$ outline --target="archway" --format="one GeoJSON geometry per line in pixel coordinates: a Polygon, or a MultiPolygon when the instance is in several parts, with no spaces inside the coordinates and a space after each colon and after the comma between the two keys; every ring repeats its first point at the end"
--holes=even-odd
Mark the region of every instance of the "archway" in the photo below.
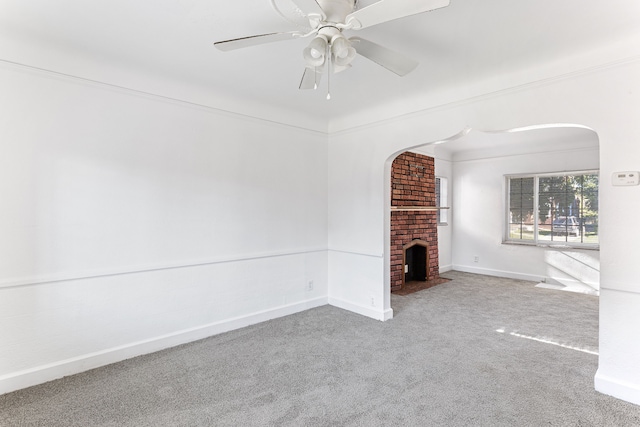
{"type": "MultiPolygon", "coordinates": [[[[449,226],[438,230],[438,242],[440,257],[440,271],[444,272],[452,269],[543,282],[562,288],[573,286],[578,289],[586,283],[586,288],[597,287],[599,282],[599,252],[577,248],[564,248],[505,245],[500,242],[504,228],[505,209],[504,176],[523,173],[592,170],[599,168],[599,142],[597,134],[588,127],[574,124],[546,124],[511,129],[503,131],[481,131],[466,129],[449,138],[411,147],[397,152],[388,158],[385,169],[388,184],[391,179],[390,165],[399,154],[408,150],[421,152],[435,157],[441,174],[447,175],[453,188],[452,213],[453,220],[449,226]],[[451,230],[457,230],[455,239],[451,230]]],[[[390,293],[391,285],[390,236],[391,212],[385,212],[385,291],[390,293]]],[[[385,188],[387,200],[391,200],[390,190],[385,188]]]]}
{"type": "MultiPolygon", "coordinates": [[[[597,131],[601,177],[600,194],[600,228],[603,232],[600,254],[601,294],[599,308],[599,363],[595,377],[596,390],[633,402],[640,402],[640,375],[636,368],[640,345],[633,339],[633,327],[640,319],[637,308],[640,298],[633,242],[637,233],[633,227],[639,202],[638,187],[616,187],[611,178],[620,171],[637,171],[640,131],[633,123],[633,112],[640,108],[640,97],[631,89],[638,79],[639,67],[635,61],[626,61],[542,79],[523,80],[521,85],[506,80],[502,89],[477,87],[469,92],[462,88],[449,98],[426,99],[410,113],[399,111],[391,118],[378,122],[371,116],[366,117],[368,125],[352,124],[348,131],[331,134],[329,145],[330,172],[329,192],[330,248],[342,251],[329,261],[331,301],[381,321],[392,317],[389,288],[388,229],[389,163],[398,153],[451,137],[463,129],[513,129],[536,123],[571,123],[584,124],[597,131]]],[[[454,199],[451,215],[455,219],[460,213],[454,199]]],[[[499,236],[493,246],[501,247],[499,236]]],[[[504,219],[498,216],[498,228],[504,219]]],[[[505,203],[500,197],[498,205],[505,203]]]]}

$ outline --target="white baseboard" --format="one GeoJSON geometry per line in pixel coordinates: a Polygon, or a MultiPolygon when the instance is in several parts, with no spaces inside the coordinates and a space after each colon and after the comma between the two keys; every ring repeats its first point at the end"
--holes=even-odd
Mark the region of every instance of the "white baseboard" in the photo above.
{"type": "Polygon", "coordinates": [[[328,297],[320,297],[246,315],[188,329],[142,341],[100,351],[5,375],[0,377],[0,395],[50,381],[135,357],[209,337],[215,335],[273,319],[293,314],[313,308],[328,304],[328,297]]]}
{"type": "Polygon", "coordinates": [[[382,310],[374,307],[369,307],[356,304],[352,303],[342,300],[334,298],[329,298],[329,304],[333,306],[381,321],[385,321],[393,318],[393,309],[382,310]]]}
{"type": "Polygon", "coordinates": [[[439,266],[439,273],[443,273],[454,270],[453,265],[449,264],[450,265],[443,266],[439,266]]]}
{"type": "Polygon", "coordinates": [[[500,277],[510,278],[520,280],[540,282],[544,276],[527,274],[501,270],[489,269],[482,268],[462,265],[453,265],[451,269],[458,271],[479,274],[500,277]]]}
{"type": "Polygon", "coordinates": [[[463,265],[453,265],[452,269],[458,271],[500,277],[510,278],[520,280],[539,282],[539,287],[543,287],[551,289],[558,289],[591,295],[599,295],[599,283],[580,282],[579,280],[569,278],[547,277],[540,275],[535,275],[510,271],[496,270],[463,265]],[[546,280],[546,284],[543,284],[543,280],[546,280]]]}
{"type": "Polygon", "coordinates": [[[579,281],[575,281],[569,284],[561,284],[556,281],[550,281],[548,282],[542,282],[537,284],[536,287],[541,288],[564,291],[569,292],[580,293],[588,295],[599,296],[599,291],[583,284],[579,281]]]}
{"type": "Polygon", "coordinates": [[[594,382],[596,391],[640,406],[640,387],[637,385],[628,383],[603,375],[598,371],[595,376],[594,382]]]}

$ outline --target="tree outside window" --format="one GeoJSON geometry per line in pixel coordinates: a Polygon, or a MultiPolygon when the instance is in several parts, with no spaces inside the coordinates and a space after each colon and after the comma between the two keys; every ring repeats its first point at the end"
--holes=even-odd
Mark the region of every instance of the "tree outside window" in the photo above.
{"type": "Polygon", "coordinates": [[[561,243],[579,246],[597,246],[599,242],[598,235],[598,171],[576,173],[517,176],[507,177],[508,195],[508,220],[507,241],[537,244],[561,243]]]}

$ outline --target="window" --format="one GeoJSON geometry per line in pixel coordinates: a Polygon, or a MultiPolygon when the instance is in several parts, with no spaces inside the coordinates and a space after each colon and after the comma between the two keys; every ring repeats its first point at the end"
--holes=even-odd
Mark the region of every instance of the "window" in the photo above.
{"type": "Polygon", "coordinates": [[[506,237],[505,241],[534,244],[560,244],[574,246],[590,246],[597,247],[599,243],[598,232],[598,171],[593,171],[582,172],[512,176],[506,176],[508,205],[506,237]]]}
{"type": "MultiPolygon", "coordinates": [[[[448,207],[448,203],[447,178],[441,177],[435,177],[435,185],[436,207],[448,207]]],[[[448,209],[439,209],[437,212],[437,221],[438,225],[448,225],[448,209]]]]}

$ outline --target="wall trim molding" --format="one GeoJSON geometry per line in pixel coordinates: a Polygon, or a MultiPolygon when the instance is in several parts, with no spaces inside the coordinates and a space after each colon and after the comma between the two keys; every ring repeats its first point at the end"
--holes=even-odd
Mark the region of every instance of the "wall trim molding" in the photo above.
{"type": "Polygon", "coordinates": [[[376,320],[385,321],[389,320],[393,318],[393,309],[388,309],[386,310],[374,307],[369,307],[356,304],[339,299],[331,297],[329,297],[328,304],[345,310],[371,318],[376,320]]]}
{"type": "Polygon", "coordinates": [[[329,299],[325,296],[277,307],[237,317],[195,327],[141,341],[99,351],[9,374],[0,377],[0,395],[47,382],[132,358],[138,356],[151,353],[217,335],[222,333],[322,306],[327,305],[329,299]]]}
{"type": "Polygon", "coordinates": [[[366,257],[379,258],[383,258],[383,254],[366,253],[362,252],[346,250],[333,249],[329,248],[328,250],[329,252],[340,253],[344,254],[362,256],[366,257]]]}
{"type": "Polygon", "coordinates": [[[595,389],[599,392],[640,406],[640,388],[636,385],[604,375],[598,370],[596,373],[594,380],[595,389]]]}
{"type": "Polygon", "coordinates": [[[214,257],[206,259],[168,263],[151,264],[92,271],[61,273],[57,273],[26,277],[0,279],[0,289],[49,284],[79,280],[83,280],[143,273],[166,270],[200,267],[211,265],[280,257],[302,255],[327,251],[327,247],[311,247],[296,250],[286,251],[278,251],[229,256],[214,257]]]}
{"type": "Polygon", "coordinates": [[[497,277],[501,277],[527,281],[540,282],[544,275],[534,275],[530,274],[507,271],[474,267],[467,266],[463,265],[457,265],[452,265],[452,270],[476,274],[479,274],[497,277]]]}
{"type": "Polygon", "coordinates": [[[540,283],[545,279],[549,289],[566,290],[584,294],[597,296],[599,292],[599,284],[591,282],[581,282],[575,279],[563,278],[542,275],[538,275],[493,269],[489,269],[460,265],[454,265],[449,269],[464,272],[499,277],[536,282],[540,283]],[[574,290],[571,289],[574,284],[574,290]],[[588,289],[579,289],[581,288],[590,288],[588,289]],[[561,288],[568,288],[566,289],[559,289],[561,288]]]}
{"type": "Polygon", "coordinates": [[[6,67],[20,70],[33,72],[55,78],[109,90],[115,91],[119,93],[144,97],[144,98],[158,101],[167,102],[178,105],[201,109],[213,113],[248,120],[256,121],[268,124],[295,129],[317,134],[325,137],[329,134],[325,131],[322,131],[308,127],[300,126],[279,121],[260,117],[252,115],[233,111],[211,106],[201,103],[195,102],[128,87],[57,71],[0,58],[0,63],[6,67]]]}
{"type": "Polygon", "coordinates": [[[482,93],[463,99],[457,99],[439,104],[421,108],[417,110],[411,111],[383,119],[350,127],[346,127],[333,130],[330,124],[328,136],[338,136],[387,125],[409,119],[419,117],[426,114],[430,114],[457,108],[483,101],[531,89],[548,86],[563,81],[573,78],[588,75],[607,70],[632,64],[640,61],[640,54],[631,56],[599,64],[560,74],[542,78],[482,93]]]}
{"type": "Polygon", "coordinates": [[[453,265],[451,264],[443,266],[441,266],[439,268],[439,273],[446,273],[446,272],[454,270],[453,265]]]}

